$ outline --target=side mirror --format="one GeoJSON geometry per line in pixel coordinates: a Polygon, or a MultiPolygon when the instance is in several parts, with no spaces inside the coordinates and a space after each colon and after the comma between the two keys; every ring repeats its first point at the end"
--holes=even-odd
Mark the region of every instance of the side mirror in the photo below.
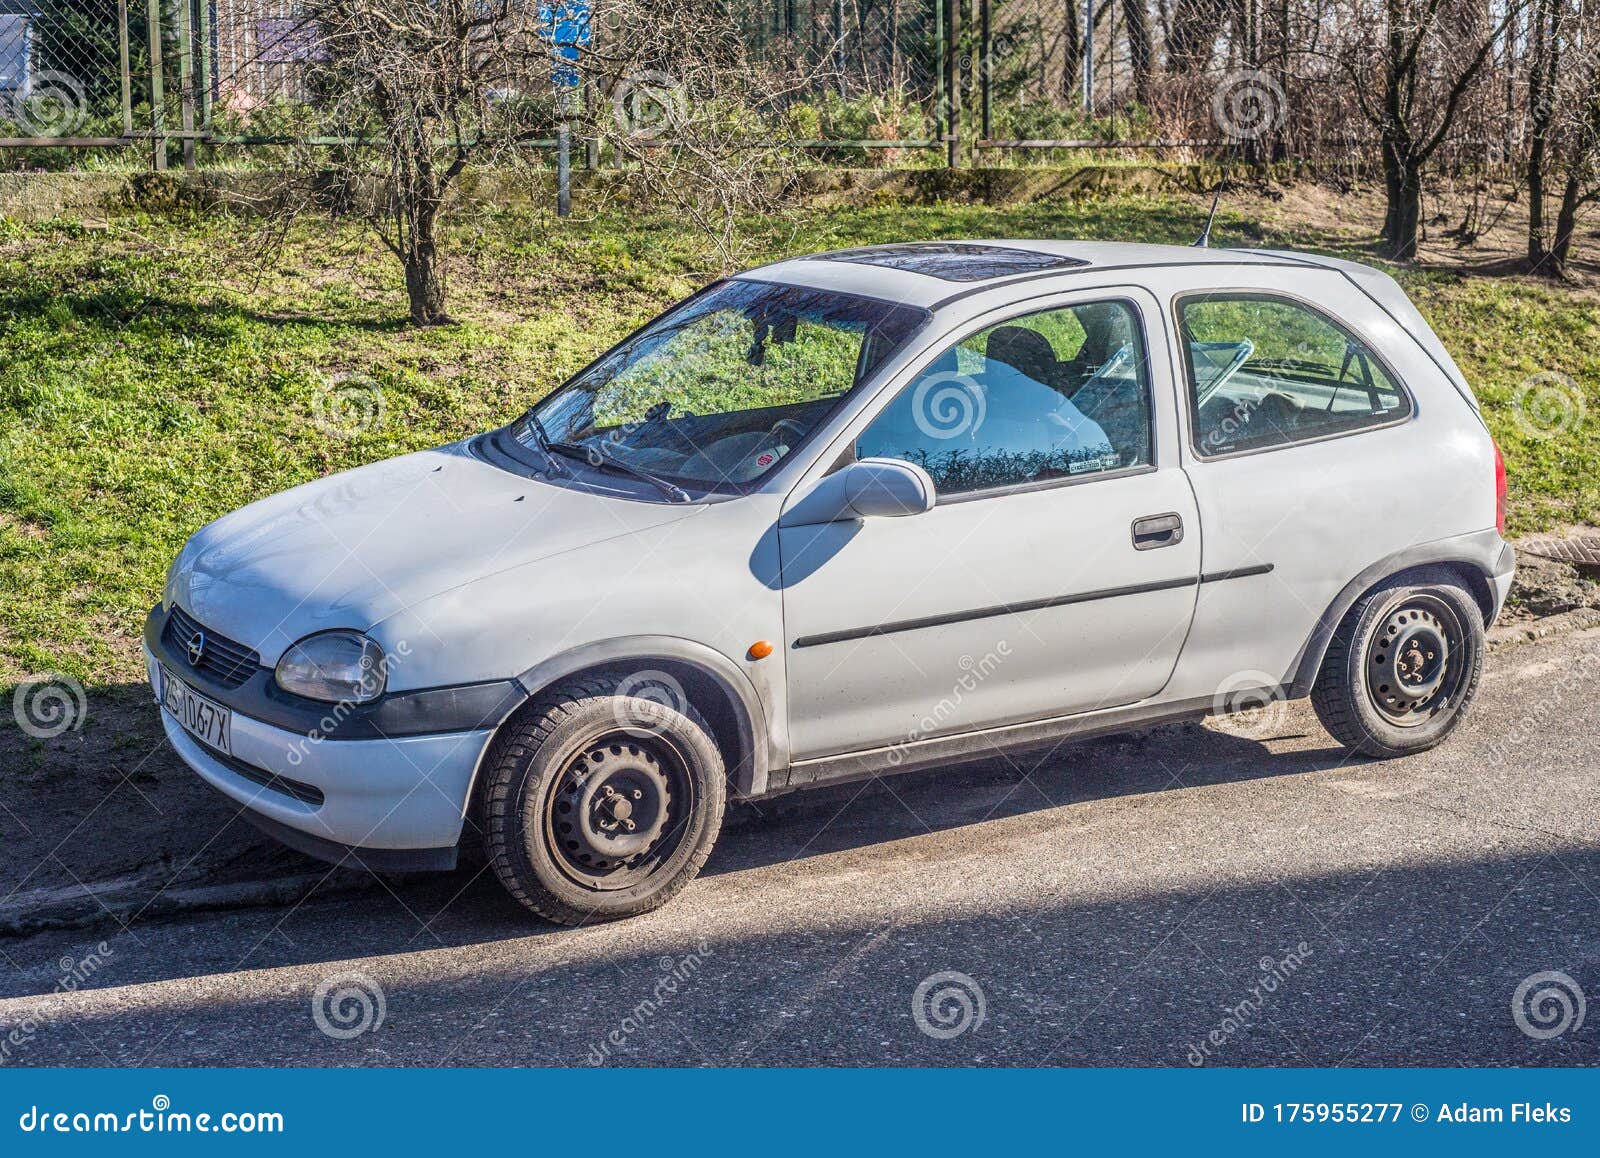
{"type": "Polygon", "coordinates": [[[813,489],[785,512],[780,520],[780,526],[804,526],[875,517],[897,517],[918,514],[933,508],[936,497],[934,482],[923,468],[901,460],[885,458],[866,458],[851,464],[821,480],[813,489]]]}

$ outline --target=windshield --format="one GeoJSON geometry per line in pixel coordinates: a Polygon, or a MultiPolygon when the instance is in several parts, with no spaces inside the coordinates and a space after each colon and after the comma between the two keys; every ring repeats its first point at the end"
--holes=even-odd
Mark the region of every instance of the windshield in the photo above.
{"type": "Polygon", "coordinates": [[[737,489],[771,470],[822,422],[842,397],[868,377],[928,316],[924,310],[839,293],[745,280],[729,280],[709,288],[638,332],[529,412],[515,430],[519,443],[573,458],[585,458],[591,466],[709,490],[737,489]]]}

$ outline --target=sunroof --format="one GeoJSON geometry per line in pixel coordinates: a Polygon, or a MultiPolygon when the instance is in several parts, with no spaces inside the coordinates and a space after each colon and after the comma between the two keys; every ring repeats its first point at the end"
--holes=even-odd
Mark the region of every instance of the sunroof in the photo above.
{"type": "Polygon", "coordinates": [[[839,251],[818,255],[818,259],[871,265],[907,271],[955,282],[973,282],[1012,275],[1083,266],[1089,263],[1076,258],[1008,247],[968,243],[929,243],[896,244],[839,251]]]}

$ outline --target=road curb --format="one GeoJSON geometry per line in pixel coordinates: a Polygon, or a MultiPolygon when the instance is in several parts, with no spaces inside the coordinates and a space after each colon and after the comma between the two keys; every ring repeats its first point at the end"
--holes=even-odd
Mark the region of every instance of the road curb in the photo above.
{"type": "Polygon", "coordinates": [[[296,904],[315,893],[319,899],[364,893],[380,886],[377,878],[365,873],[341,868],[318,872],[301,873],[270,880],[246,881],[150,891],[130,888],[122,881],[110,882],[111,889],[89,884],[44,906],[0,908],[0,940],[24,938],[51,931],[81,929],[112,923],[125,929],[137,921],[201,911],[221,911],[296,904]]]}
{"type": "Polygon", "coordinates": [[[1578,608],[1572,610],[1522,623],[1508,624],[1492,627],[1487,634],[1488,647],[1491,653],[1576,632],[1600,627],[1600,608],[1578,608]]]}

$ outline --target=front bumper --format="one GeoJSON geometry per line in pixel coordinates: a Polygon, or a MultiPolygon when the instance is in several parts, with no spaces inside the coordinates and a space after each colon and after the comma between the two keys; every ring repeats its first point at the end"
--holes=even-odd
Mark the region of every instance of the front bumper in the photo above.
{"type": "MultiPolygon", "coordinates": [[[[412,867],[445,868],[453,866],[478,762],[495,732],[493,727],[442,733],[358,739],[316,738],[233,711],[231,727],[232,759],[191,737],[165,709],[161,709],[163,728],[173,749],[203,780],[246,809],[246,815],[279,839],[305,852],[337,862],[348,857],[378,871],[412,867]]],[[[148,679],[159,701],[160,690],[157,658],[145,647],[148,679]]]]}

